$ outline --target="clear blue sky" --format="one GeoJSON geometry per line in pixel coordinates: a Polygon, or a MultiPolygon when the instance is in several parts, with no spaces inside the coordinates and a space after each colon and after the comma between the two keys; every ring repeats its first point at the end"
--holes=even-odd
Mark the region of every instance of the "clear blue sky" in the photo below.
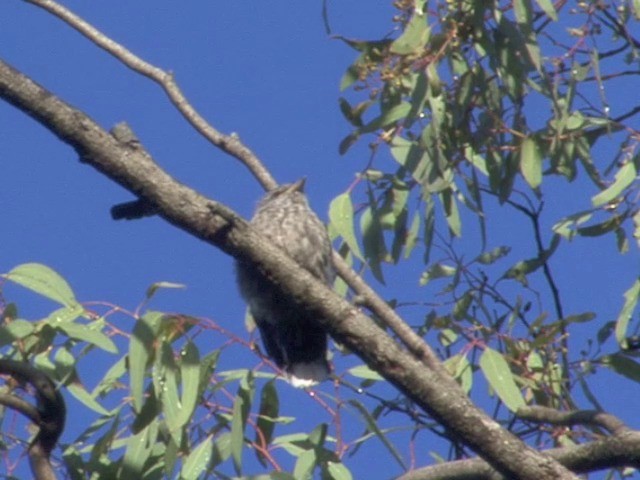
{"type": "MultiPolygon", "coordinates": [[[[144,59],[174,73],[188,99],[219,130],[236,133],[265,162],[278,181],[285,182],[308,176],[307,189],[312,205],[324,220],[330,200],[346,189],[367,158],[366,139],[345,157],[338,156],[337,144],[350,130],[338,109],[339,79],[356,54],[340,41],[329,39],[324,31],[320,2],[176,2],[154,1],[86,2],[75,0],[66,5],[144,59]]],[[[75,152],[19,111],[0,102],[0,156],[3,166],[0,193],[0,218],[3,226],[0,271],[5,272],[19,263],[37,261],[53,267],[69,281],[81,301],[108,301],[132,310],[143,300],[146,288],[155,281],[185,283],[188,289],[160,292],[151,308],[210,318],[237,334],[246,336],[243,323],[244,307],[234,285],[231,259],[156,218],[133,222],[112,222],[108,211],[113,204],[131,199],[130,194],[78,161],[75,152]]],[[[262,191],[246,169],[208,144],[187,125],[156,85],[132,72],[58,20],[21,0],[6,0],[0,3],[0,56],[63,99],[83,110],[106,128],[125,120],[162,167],[186,184],[248,216],[262,191]]],[[[603,322],[614,318],[621,304],[621,294],[637,273],[637,248],[625,258],[615,258],[615,246],[610,242],[581,242],[555,271],[562,288],[568,289],[567,313],[597,310],[603,322]],[[591,273],[602,270],[608,281],[596,284],[591,273]]],[[[334,31],[350,37],[378,38],[390,30],[391,2],[330,1],[329,18],[334,31]]],[[[367,445],[353,460],[345,459],[355,478],[388,478],[401,472],[388,454],[376,442],[367,445]]],[[[296,403],[294,408],[283,407],[283,413],[301,416],[293,431],[304,431],[328,418],[311,398],[280,383],[281,405],[296,403]]],[[[633,412],[637,407],[634,393],[615,388],[605,406],[640,428],[633,412]]],[[[407,292],[429,293],[417,287],[420,268],[417,264],[410,275],[391,273],[388,295],[412,298],[407,292]]],[[[52,307],[10,288],[26,319],[45,315],[52,307]]],[[[576,196],[560,196],[546,208],[568,214],[579,208],[576,196]]],[[[224,359],[231,368],[252,368],[256,357],[239,353],[238,359],[224,359]]],[[[431,462],[428,453],[435,444],[422,444],[416,453],[418,466],[431,462]]],[[[73,441],[73,417],[61,443],[73,441]]],[[[77,412],[84,407],[68,395],[69,408],[77,412]]],[[[353,435],[365,426],[351,415],[353,435]]],[[[337,366],[343,369],[358,362],[353,357],[337,366]]],[[[406,453],[406,441],[399,440],[397,448],[406,453]]],[[[212,346],[222,342],[210,331],[212,346]]],[[[331,385],[323,385],[322,390],[334,394],[331,385]]],[[[622,382],[629,391],[637,386],[622,382]]],[[[605,382],[618,382],[610,374],[605,382]]]]}

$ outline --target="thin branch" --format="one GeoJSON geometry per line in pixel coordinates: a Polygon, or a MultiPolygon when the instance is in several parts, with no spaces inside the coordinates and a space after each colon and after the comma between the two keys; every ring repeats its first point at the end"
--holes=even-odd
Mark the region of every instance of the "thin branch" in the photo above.
{"type": "Polygon", "coordinates": [[[40,415],[37,408],[33,405],[25,400],[15,395],[2,393],[0,396],[0,404],[12,409],[23,415],[33,423],[37,425],[40,421],[40,415]]]}
{"type": "Polygon", "coordinates": [[[425,365],[431,368],[437,368],[440,363],[435,353],[423,339],[382,299],[377,294],[360,276],[351,269],[340,255],[334,251],[333,256],[334,265],[338,274],[352,289],[360,298],[359,304],[365,305],[373,313],[383,321],[398,337],[417,358],[425,363],[425,365]]]}
{"type": "Polygon", "coordinates": [[[60,19],[101,48],[119,60],[134,71],[152,80],[161,86],[177,109],[190,124],[202,135],[214,145],[223,151],[239,160],[246,166],[265,189],[269,190],[277,186],[276,182],[268,171],[252,151],[243,144],[236,135],[225,135],[209,124],[188,101],[174,78],[172,72],[167,72],[145,61],[120,44],[109,38],[93,26],[63,6],[51,0],[23,0],[45,10],[60,19]]]}

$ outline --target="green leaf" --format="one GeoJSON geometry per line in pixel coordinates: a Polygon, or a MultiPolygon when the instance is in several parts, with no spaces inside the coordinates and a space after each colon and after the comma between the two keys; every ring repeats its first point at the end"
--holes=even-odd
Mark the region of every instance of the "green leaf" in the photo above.
{"type": "Polygon", "coordinates": [[[349,193],[343,193],[332,200],[329,209],[330,228],[336,233],[342,237],[354,255],[362,260],[363,258],[358,242],[355,235],[354,222],[354,212],[352,202],[349,193]]]}
{"type": "Polygon", "coordinates": [[[603,356],[602,360],[602,364],[619,374],[637,383],[640,383],[640,364],[627,356],[619,354],[603,356]]]}
{"type": "Polygon", "coordinates": [[[465,149],[465,156],[472,165],[486,177],[490,176],[489,175],[487,164],[485,158],[474,150],[472,147],[468,146],[465,149]]]}
{"type": "Polygon", "coordinates": [[[139,414],[143,404],[143,396],[146,371],[154,355],[154,346],[156,339],[156,329],[160,319],[161,315],[157,313],[153,314],[147,314],[135,323],[132,334],[130,338],[128,359],[129,367],[130,387],[135,411],[139,414]]]}
{"type": "Polygon", "coordinates": [[[308,437],[309,442],[315,447],[322,447],[326,441],[327,431],[328,427],[326,423],[321,423],[315,428],[310,433],[308,437]]]}
{"type": "Polygon", "coordinates": [[[8,273],[1,276],[63,305],[71,307],[76,306],[78,303],[73,292],[67,282],[56,272],[52,269],[44,265],[36,263],[28,263],[17,266],[8,273]]]}
{"type": "Polygon", "coordinates": [[[410,126],[412,122],[419,118],[423,110],[425,102],[427,98],[428,88],[428,83],[427,74],[424,70],[413,74],[415,77],[415,85],[411,93],[411,110],[407,115],[407,119],[406,126],[410,126]]]}
{"type": "Polygon", "coordinates": [[[122,465],[122,471],[118,478],[144,478],[144,466],[151,455],[154,446],[157,438],[158,430],[158,421],[150,423],[149,426],[137,434],[130,437],[126,443],[126,449],[122,465]]]}
{"type": "Polygon", "coordinates": [[[343,155],[356,143],[359,138],[359,133],[355,132],[348,135],[340,142],[339,147],[339,155],[343,155]]]}
{"type": "Polygon", "coordinates": [[[213,467],[227,460],[231,455],[231,432],[224,432],[216,438],[213,447],[213,457],[211,463],[213,467]]]}
{"type": "Polygon", "coordinates": [[[465,354],[457,354],[447,359],[443,362],[445,367],[452,376],[454,378],[458,381],[464,391],[468,394],[471,389],[473,381],[473,375],[472,368],[465,354]]]}
{"type": "Polygon", "coordinates": [[[0,346],[12,343],[17,340],[24,338],[33,333],[35,329],[34,325],[30,322],[22,319],[15,319],[4,325],[0,326],[0,346]]]}
{"type": "Polygon", "coordinates": [[[544,264],[544,260],[539,258],[535,258],[521,261],[517,263],[506,271],[503,275],[503,278],[514,279],[527,287],[528,283],[526,276],[540,268],[544,264]]]}
{"type": "Polygon", "coordinates": [[[199,399],[200,387],[199,389],[200,379],[200,362],[199,351],[195,344],[191,342],[187,342],[181,352],[180,363],[180,376],[182,385],[181,406],[182,406],[178,424],[181,426],[186,425],[196,408],[199,399]]]}
{"type": "Polygon", "coordinates": [[[450,266],[440,263],[436,263],[427,269],[427,271],[422,274],[419,282],[422,287],[432,280],[445,277],[450,277],[454,275],[457,271],[455,267],[450,266]]]}
{"type": "Polygon", "coordinates": [[[46,323],[55,328],[60,324],[68,323],[72,322],[76,319],[83,314],[84,310],[80,304],[78,304],[71,306],[67,306],[57,309],[49,314],[45,321],[46,323]]]}
{"type": "Polygon", "coordinates": [[[372,101],[368,101],[362,102],[358,104],[354,107],[351,106],[347,100],[341,97],[339,99],[339,103],[340,109],[343,115],[353,126],[358,127],[363,127],[362,116],[365,112],[373,103],[372,101]]]}
{"type": "Polygon", "coordinates": [[[488,265],[493,263],[509,254],[511,250],[511,248],[507,246],[499,246],[488,252],[484,252],[477,257],[476,257],[475,261],[484,265],[488,265]]]}
{"type": "Polygon", "coordinates": [[[433,245],[433,240],[435,233],[435,218],[434,203],[430,197],[425,198],[425,206],[423,242],[425,247],[424,258],[424,263],[427,264],[429,263],[431,249],[433,245]]]}
{"type": "Polygon", "coordinates": [[[196,447],[192,450],[185,460],[181,472],[180,480],[195,480],[199,478],[201,474],[205,471],[213,454],[213,446],[212,437],[208,436],[196,447]]]}
{"type": "Polygon", "coordinates": [[[393,42],[390,48],[391,52],[400,55],[408,55],[414,53],[422,52],[429,39],[430,31],[424,12],[420,11],[416,10],[406,26],[402,35],[393,42]]]}
{"type": "Polygon", "coordinates": [[[376,420],[362,404],[356,400],[349,400],[348,403],[354,407],[361,415],[365,421],[368,429],[378,437],[383,444],[389,451],[393,457],[398,463],[403,470],[406,470],[407,468],[402,458],[396,449],[379,427],[376,420]]]}
{"type": "Polygon", "coordinates": [[[96,386],[91,393],[91,397],[95,398],[101,395],[108,393],[116,388],[119,388],[121,382],[121,378],[126,372],[126,357],[120,357],[120,359],[112,365],[104,376],[96,386]]]}
{"type": "Polygon", "coordinates": [[[158,290],[162,288],[173,289],[183,289],[187,287],[185,285],[171,282],[167,282],[161,281],[163,282],[158,282],[154,283],[147,289],[146,296],[147,300],[150,300],[158,290]]]}
{"type": "Polygon", "coordinates": [[[145,391],[144,403],[140,412],[135,417],[131,426],[132,432],[136,433],[147,427],[151,423],[157,421],[157,419],[162,413],[162,404],[159,398],[159,392],[156,392],[152,385],[148,385],[145,391]]]}
{"type": "Polygon", "coordinates": [[[380,263],[386,259],[388,254],[386,248],[385,242],[377,210],[371,207],[367,207],[361,216],[360,221],[364,251],[364,255],[373,274],[378,281],[384,284],[384,278],[380,263]]]}
{"type": "Polygon", "coordinates": [[[624,299],[625,299],[623,307],[616,321],[615,332],[616,339],[618,343],[622,348],[626,348],[626,341],[628,326],[640,297],[640,278],[637,278],[634,283],[624,294],[624,299]]]}
{"type": "Polygon", "coordinates": [[[502,354],[488,347],[486,347],[479,360],[479,365],[491,387],[502,401],[512,412],[516,412],[518,408],[526,406],[521,393],[515,382],[514,377],[507,363],[502,354]]]}
{"type": "Polygon", "coordinates": [[[248,416],[251,406],[251,390],[253,381],[250,370],[241,380],[241,383],[234,401],[231,424],[231,453],[233,460],[234,469],[238,475],[242,475],[242,457],[244,441],[244,433],[248,416]]]}
{"type": "Polygon", "coordinates": [[[410,226],[406,236],[405,245],[404,258],[407,259],[410,255],[415,247],[417,243],[420,228],[421,224],[421,212],[417,211],[413,214],[413,219],[410,226]]]}
{"type": "Polygon", "coordinates": [[[584,227],[577,228],[576,232],[581,236],[588,237],[594,237],[603,235],[612,231],[617,231],[626,218],[626,214],[623,213],[618,215],[614,215],[602,222],[584,227]]]}
{"type": "Polygon", "coordinates": [[[177,444],[181,444],[181,438],[182,432],[180,428],[180,422],[182,406],[180,402],[178,390],[177,367],[171,346],[166,342],[162,342],[158,356],[154,365],[152,378],[155,391],[157,396],[161,399],[162,409],[170,432],[177,444]]]}
{"type": "Polygon", "coordinates": [[[358,74],[359,70],[357,66],[360,61],[364,59],[364,55],[360,55],[354,63],[348,67],[340,81],[339,89],[340,93],[344,91],[360,79],[358,74]]]}
{"type": "Polygon", "coordinates": [[[524,37],[526,50],[528,54],[529,59],[539,73],[541,70],[541,63],[540,50],[537,42],[535,30],[532,28],[533,20],[533,9],[530,0],[514,0],[513,5],[516,18],[520,32],[524,37]]]}
{"type": "MultiPolygon", "coordinates": [[[[257,426],[255,438],[255,443],[261,446],[265,449],[269,446],[272,440],[276,422],[278,421],[279,405],[279,401],[277,391],[273,380],[265,384],[261,392],[260,406],[257,421],[257,426]]],[[[254,449],[260,463],[266,467],[266,459],[261,448],[254,449]]]]}
{"type": "Polygon", "coordinates": [[[536,1],[538,5],[545,13],[548,17],[555,21],[559,20],[558,19],[557,13],[553,4],[550,0],[536,0],[536,1]]]}
{"type": "Polygon", "coordinates": [[[310,449],[304,451],[299,455],[295,465],[293,475],[295,479],[302,480],[311,480],[313,472],[316,466],[317,462],[317,457],[316,453],[314,449],[310,449]]]}
{"type": "Polygon", "coordinates": [[[596,318],[595,313],[591,312],[586,312],[580,314],[570,315],[564,318],[563,321],[565,324],[574,323],[585,323],[591,321],[596,318]]]}
{"type": "Polygon", "coordinates": [[[384,378],[376,372],[372,370],[366,365],[358,365],[360,366],[353,367],[347,370],[347,372],[355,377],[364,379],[368,380],[379,381],[384,381],[384,378]]]}
{"type": "Polygon", "coordinates": [[[98,347],[107,352],[117,354],[118,350],[114,342],[110,338],[100,331],[96,330],[94,326],[90,324],[89,325],[74,323],[61,323],[53,325],[57,330],[62,332],[71,338],[89,343],[98,347]]]}
{"type": "Polygon", "coordinates": [[[542,181],[542,153],[536,141],[533,138],[529,137],[522,142],[520,150],[520,169],[523,176],[531,188],[534,189],[538,188],[542,181]]]}
{"type": "Polygon", "coordinates": [[[399,120],[405,118],[411,109],[411,105],[407,102],[403,102],[382,112],[382,114],[374,119],[358,130],[361,133],[369,133],[374,132],[389,125],[390,125],[399,120]]]}
{"type": "Polygon", "coordinates": [[[459,321],[463,320],[468,317],[468,311],[470,307],[474,300],[474,295],[471,291],[467,291],[456,301],[453,308],[452,313],[454,320],[459,321]]]}
{"type": "Polygon", "coordinates": [[[564,218],[555,224],[552,228],[554,232],[569,240],[573,238],[577,232],[577,226],[587,222],[593,215],[593,211],[582,211],[564,218]]]}
{"type": "Polygon", "coordinates": [[[455,197],[451,188],[448,188],[439,193],[439,197],[443,205],[445,216],[451,235],[457,237],[461,237],[461,222],[455,197]]]}
{"type": "Polygon", "coordinates": [[[619,169],[615,176],[614,183],[606,189],[593,197],[592,200],[593,207],[598,207],[607,204],[615,199],[636,179],[637,175],[636,165],[632,162],[628,162],[619,169]]]}
{"type": "Polygon", "coordinates": [[[350,472],[347,468],[343,463],[338,463],[329,461],[327,464],[327,470],[330,476],[334,480],[352,480],[352,476],[350,472]]]}
{"type": "Polygon", "coordinates": [[[238,475],[241,475],[242,469],[242,453],[244,441],[244,430],[246,419],[243,415],[243,405],[244,401],[242,397],[238,395],[234,400],[232,416],[231,439],[231,449],[233,460],[234,469],[238,475]]]}
{"type": "Polygon", "coordinates": [[[89,394],[82,384],[78,382],[71,382],[66,385],[67,391],[73,395],[76,399],[89,408],[94,411],[101,415],[109,416],[110,414],[105,408],[96,401],[94,397],[89,394]]]}

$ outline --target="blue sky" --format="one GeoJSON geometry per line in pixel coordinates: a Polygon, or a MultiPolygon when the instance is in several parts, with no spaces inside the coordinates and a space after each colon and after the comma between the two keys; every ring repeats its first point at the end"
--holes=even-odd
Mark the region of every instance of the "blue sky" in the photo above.
{"type": "MultiPolygon", "coordinates": [[[[307,176],[307,191],[312,205],[324,220],[331,199],[346,190],[368,157],[365,139],[342,158],[336,146],[350,130],[337,105],[339,79],[356,54],[340,41],[328,39],[322,21],[320,2],[171,2],[146,0],[134,2],[65,2],[68,7],[144,59],[172,72],[193,105],[220,131],[236,133],[262,159],[280,183],[307,176]]],[[[36,261],[53,267],[69,281],[81,301],[106,301],[133,310],[144,298],[145,289],[155,281],[185,283],[186,289],[160,292],[150,307],[210,318],[238,335],[244,335],[244,307],[235,288],[231,258],[155,218],[132,222],[112,222],[109,207],[132,196],[77,160],[75,152],[19,111],[0,102],[0,157],[3,161],[0,212],[4,232],[0,257],[0,272],[22,263],[36,261]]],[[[49,14],[18,0],[0,2],[0,57],[107,127],[126,120],[158,163],[177,179],[249,216],[262,190],[244,167],[211,146],[187,125],[156,85],[132,72],[49,14]]],[[[612,240],[601,242],[576,241],[561,253],[556,275],[567,296],[568,314],[597,309],[603,321],[613,319],[621,306],[621,295],[637,274],[637,248],[625,257],[618,257],[612,240]],[[608,280],[597,284],[591,273],[604,270],[608,280]],[[585,306],[585,300],[595,300],[595,306],[585,306]]],[[[332,30],[349,37],[378,38],[389,31],[392,9],[387,2],[346,1],[328,2],[332,30]]],[[[385,450],[373,441],[347,464],[357,478],[387,478],[401,472],[385,450]]],[[[289,402],[300,417],[299,432],[327,420],[316,403],[304,394],[279,383],[282,404],[289,402]]],[[[389,271],[387,295],[410,298],[412,293],[426,298],[430,291],[418,288],[420,263],[397,272],[389,271]]],[[[39,318],[53,307],[14,287],[7,288],[24,318],[39,318]]],[[[604,404],[634,425],[634,395],[614,388],[604,404]]],[[[561,194],[547,203],[551,221],[579,209],[580,198],[561,194]]],[[[256,358],[239,351],[237,357],[225,359],[229,366],[251,368],[256,358]]],[[[432,444],[419,447],[418,466],[428,463],[432,444]]],[[[353,414],[354,432],[364,427],[353,414]]],[[[67,396],[71,409],[84,408],[67,396]]],[[[358,364],[352,357],[338,368],[358,364]]],[[[73,433],[66,433],[61,442],[72,441],[73,433]]],[[[614,376],[605,376],[603,382],[618,382],[614,376]]],[[[399,441],[398,448],[406,452],[406,441],[399,441]]],[[[221,341],[210,332],[213,346],[221,341]]],[[[335,394],[327,384],[321,390],[335,394]]],[[[593,192],[586,192],[582,198],[585,202],[593,192]]],[[[506,231],[496,227],[496,236],[506,231]]]]}

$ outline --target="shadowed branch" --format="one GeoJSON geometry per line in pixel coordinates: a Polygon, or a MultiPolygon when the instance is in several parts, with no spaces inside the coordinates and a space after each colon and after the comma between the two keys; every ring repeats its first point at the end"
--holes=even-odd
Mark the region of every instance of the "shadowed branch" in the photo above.
{"type": "Polygon", "coordinates": [[[0,373],[9,375],[19,382],[29,384],[35,389],[36,407],[18,397],[8,394],[0,395],[0,403],[21,413],[39,427],[39,431],[29,446],[28,453],[31,469],[36,480],[56,480],[50,460],[50,455],[64,429],[66,417],[66,407],[63,397],[52,380],[45,374],[28,363],[5,359],[0,359],[0,373]]]}

